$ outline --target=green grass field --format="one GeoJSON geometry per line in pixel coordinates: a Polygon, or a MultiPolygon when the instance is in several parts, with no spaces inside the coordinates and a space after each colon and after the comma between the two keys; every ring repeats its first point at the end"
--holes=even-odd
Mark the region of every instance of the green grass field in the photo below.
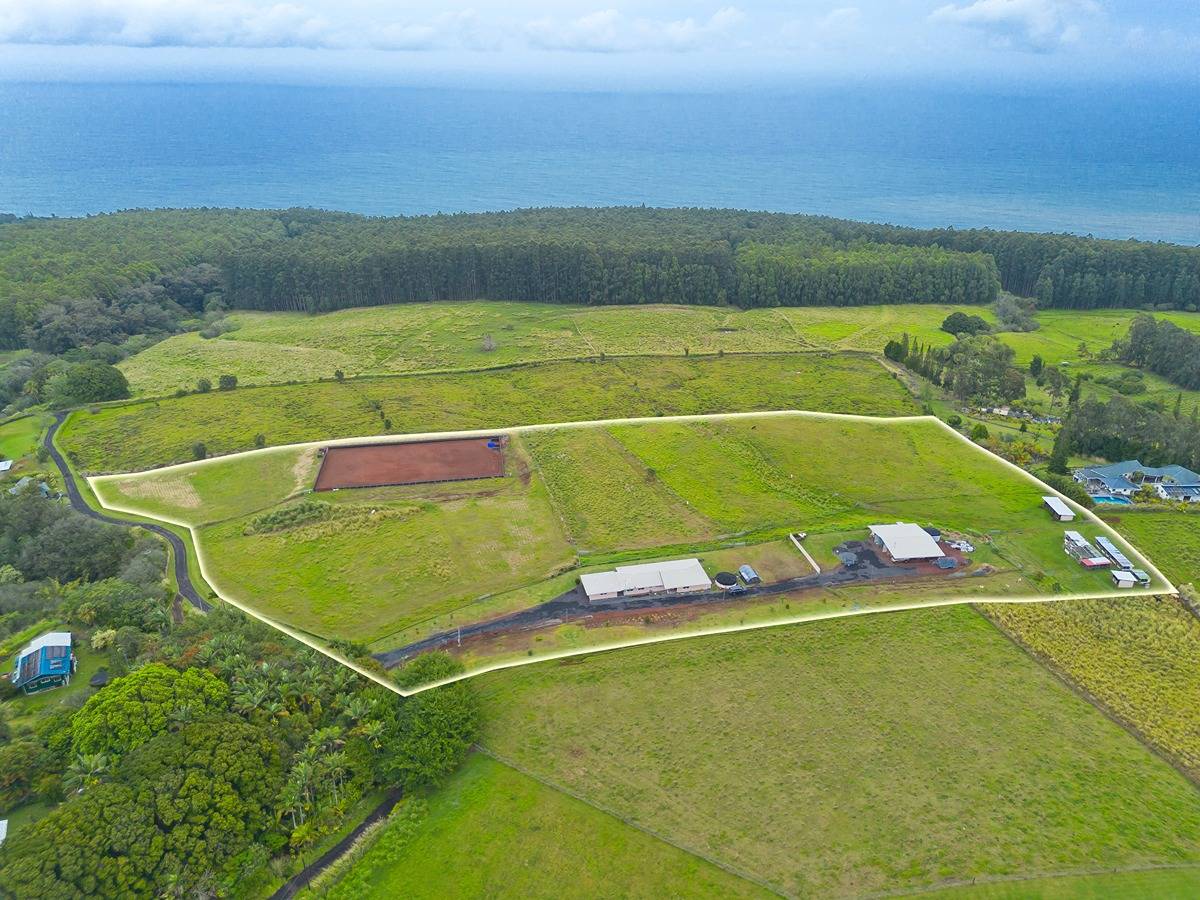
{"type": "MultiPolygon", "coordinates": [[[[219,374],[236,374],[244,385],[328,379],[339,369],[348,375],[402,373],[486,368],[516,363],[607,356],[860,350],[879,354],[887,341],[905,332],[924,343],[944,345],[953,339],[939,328],[945,316],[959,307],[921,304],[869,307],[814,307],[738,310],[729,308],[653,306],[593,307],[501,302],[441,302],[352,309],[322,315],[240,312],[230,318],[240,327],[218,339],[206,340],[193,333],[173,337],[121,363],[136,395],[165,395],[179,388],[192,389],[201,376],[215,382],[219,374]],[[491,335],[495,350],[482,350],[484,335],[491,335]]],[[[1098,376],[1120,373],[1120,365],[1095,362],[1091,357],[1125,334],[1136,310],[1049,310],[1038,313],[1039,330],[1027,333],[1001,333],[1000,338],[1016,350],[1018,364],[1025,367],[1036,353],[1047,363],[1098,376]]],[[[1177,389],[1155,375],[1146,375],[1147,393],[1139,397],[1172,404],[1177,389]]],[[[1157,313],[1190,330],[1200,332],[1200,313],[1157,313]]],[[[1030,381],[1030,396],[1048,403],[1050,399],[1030,381]]],[[[1094,383],[1088,390],[1106,398],[1114,391],[1094,383]]],[[[1200,400],[1200,392],[1184,392],[1187,407],[1200,400]]],[[[966,308],[993,322],[990,309],[966,308]]]]}
{"type": "Polygon", "coordinates": [[[928,900],[1030,900],[1037,897],[1046,900],[1186,900],[1200,894],[1200,867],[1187,867],[1107,872],[1083,875],[1030,879],[956,887],[921,895],[928,900]]]}
{"type": "Polygon", "coordinates": [[[393,855],[371,849],[355,865],[366,884],[355,884],[352,896],[430,898],[520,897],[529,898],[588,898],[614,896],[635,898],[768,897],[770,893],[697,857],[676,848],[483,755],[475,754],[429,801],[429,808],[410,838],[393,855]]]}
{"type": "MultiPolygon", "coordinates": [[[[1062,528],[1040,509],[1041,488],[927,418],[894,423],[788,415],[545,430],[518,434],[510,444],[505,478],[303,495],[315,475],[314,449],[282,448],[91,481],[98,498],[109,506],[192,525],[214,587],[265,614],[323,638],[351,638],[388,650],[436,632],[540,603],[571,587],[581,567],[700,553],[711,574],[750,561],[778,580],[812,571],[800,553],[782,538],[792,531],[807,530],[812,551],[827,569],[838,564],[832,548],[842,540],[865,538],[867,524],[911,520],[971,536],[976,545],[973,574],[814,592],[798,597],[795,615],[954,597],[1100,592],[1112,589],[1106,572],[1085,571],[1061,551],[1062,528]]],[[[586,629],[577,624],[469,645],[461,652],[473,667],[497,658],[578,647],[692,627],[703,609],[683,620],[672,617],[586,629]]],[[[789,617],[774,597],[713,610],[716,626],[789,617]]]]}
{"type": "Polygon", "coordinates": [[[388,419],[395,434],[624,417],[786,409],[807,409],[875,415],[915,413],[917,407],[901,385],[873,359],[855,355],[796,354],[779,356],[639,359],[554,363],[491,372],[412,376],[238,390],[75,412],[57,439],[77,467],[88,472],[123,472],[190,460],[194,443],[203,441],[211,455],[252,449],[256,435],[262,434],[270,445],[383,433],[388,419]]]}
{"type": "Polygon", "coordinates": [[[879,352],[886,341],[906,329],[924,341],[950,342],[938,325],[956,307],[932,305],[832,308],[785,308],[743,311],[730,308],[691,306],[592,307],[503,302],[438,302],[353,309],[321,315],[239,312],[230,317],[240,327],[216,339],[206,340],[193,333],[173,337],[120,364],[136,394],[163,395],[181,387],[191,389],[202,376],[214,381],[222,373],[236,374],[244,384],[262,384],[330,378],[338,368],[348,375],[402,373],[452,369],[478,369],[523,362],[644,354],[667,355],[855,349],[879,352]],[[491,335],[495,350],[482,350],[484,335],[491,335]]]}
{"type": "Polygon", "coordinates": [[[925,888],[965,879],[1195,862],[1200,858],[1200,807],[1194,787],[1089,705],[1081,701],[968,608],[958,607],[795,626],[594,655],[482,676],[477,682],[485,703],[483,744],[523,767],[691,849],[754,874],[790,894],[826,896],[925,888]]]}

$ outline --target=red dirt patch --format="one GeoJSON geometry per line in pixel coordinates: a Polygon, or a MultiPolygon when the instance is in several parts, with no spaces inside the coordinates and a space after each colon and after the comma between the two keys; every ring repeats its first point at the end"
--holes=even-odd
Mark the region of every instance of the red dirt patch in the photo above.
{"type": "Polygon", "coordinates": [[[498,477],[504,475],[503,439],[497,437],[436,440],[413,442],[330,447],[325,451],[314,487],[315,492],[343,488],[414,484],[498,477]]]}

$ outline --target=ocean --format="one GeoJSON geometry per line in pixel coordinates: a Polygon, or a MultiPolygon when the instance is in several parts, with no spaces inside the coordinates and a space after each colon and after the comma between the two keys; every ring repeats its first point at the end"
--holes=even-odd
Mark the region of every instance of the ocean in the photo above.
{"type": "Polygon", "coordinates": [[[0,212],[70,216],[129,208],[214,206],[265,207],[311,206],[375,214],[419,214],[551,205],[634,205],[728,207],[811,213],[919,226],[994,227],[1200,244],[1200,94],[1183,88],[1147,87],[1126,90],[997,92],[875,85],[719,94],[509,92],[376,87],[185,84],[9,84],[0,84],[0,212]]]}

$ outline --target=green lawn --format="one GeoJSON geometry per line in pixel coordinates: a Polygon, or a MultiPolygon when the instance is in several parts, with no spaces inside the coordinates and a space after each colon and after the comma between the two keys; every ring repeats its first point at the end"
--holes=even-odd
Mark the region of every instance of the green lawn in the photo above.
{"type": "Polygon", "coordinates": [[[258,453],[245,453],[224,459],[218,464],[190,464],[142,475],[101,479],[92,482],[93,490],[104,505],[134,508],[148,516],[162,517],[194,526],[220,522],[254,513],[279,504],[296,495],[311,490],[318,464],[316,450],[285,447],[258,453]]]}
{"type": "Polygon", "coordinates": [[[193,443],[204,442],[210,455],[252,449],[256,435],[262,434],[270,445],[383,433],[388,419],[395,434],[622,417],[785,409],[804,409],[882,415],[916,412],[915,404],[902,386],[873,359],[856,355],[801,354],[773,356],[638,359],[553,363],[489,372],[398,377],[238,390],[76,412],[60,433],[57,441],[80,469],[91,473],[137,470],[191,459],[193,443]]]}
{"type": "Polygon", "coordinates": [[[424,488],[339,492],[321,497],[332,513],[321,520],[265,533],[249,533],[256,517],[244,517],[201,529],[198,536],[217,589],[250,603],[265,613],[316,635],[373,641],[399,629],[487,595],[539,581],[573,564],[574,556],[540,479],[507,478],[424,488]]]}
{"type": "Polygon", "coordinates": [[[967,878],[1200,862],[1200,801],[1190,784],[1008,642],[968,607],[952,607],[727,635],[549,663],[483,676],[477,682],[485,704],[483,744],[516,763],[678,843],[754,874],[790,894],[828,896],[923,888],[967,878]]]}
{"type": "Polygon", "coordinates": [[[767,897],[769,892],[718,867],[629,826],[603,812],[570,797],[485,756],[475,754],[429,801],[429,809],[410,839],[393,855],[372,848],[355,865],[357,877],[365,877],[365,885],[353,887],[352,896],[426,898],[520,897],[524,898],[663,897],[767,897]]]}

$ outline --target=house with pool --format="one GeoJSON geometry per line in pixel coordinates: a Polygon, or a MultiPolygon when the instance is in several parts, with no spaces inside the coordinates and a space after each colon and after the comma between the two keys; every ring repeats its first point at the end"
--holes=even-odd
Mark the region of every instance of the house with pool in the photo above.
{"type": "Polygon", "coordinates": [[[1087,467],[1074,470],[1073,475],[1075,481],[1083,485],[1088,494],[1098,503],[1131,503],[1134,495],[1145,487],[1151,487],[1158,496],[1164,499],[1186,502],[1200,502],[1200,475],[1180,465],[1169,465],[1160,467],[1148,466],[1135,459],[1107,465],[1087,467]]]}

